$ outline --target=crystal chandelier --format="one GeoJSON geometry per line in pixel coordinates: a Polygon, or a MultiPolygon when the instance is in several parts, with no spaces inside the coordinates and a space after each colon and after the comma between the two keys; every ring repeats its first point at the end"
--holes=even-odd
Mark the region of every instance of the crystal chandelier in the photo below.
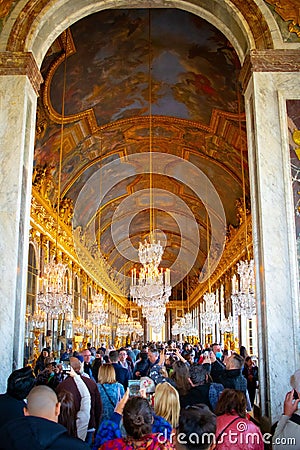
{"type": "Polygon", "coordinates": [[[227,319],[224,317],[223,319],[219,321],[219,327],[222,334],[223,334],[226,332],[232,332],[233,328],[234,320],[233,316],[230,314],[227,319]]]}
{"type": "Polygon", "coordinates": [[[173,336],[177,336],[177,335],[181,334],[181,331],[179,322],[177,322],[172,326],[171,331],[171,332],[173,336]]]}
{"type": "Polygon", "coordinates": [[[67,292],[67,285],[66,281],[67,271],[67,266],[62,263],[57,263],[55,256],[51,261],[45,265],[44,272],[45,276],[41,279],[43,285],[42,290],[38,295],[38,299],[37,299],[40,310],[52,316],[58,316],[64,314],[73,313],[72,305],[73,299],[71,294],[67,292]]]}
{"type": "Polygon", "coordinates": [[[236,314],[244,316],[250,320],[256,313],[255,284],[254,260],[252,259],[249,261],[240,261],[237,265],[238,269],[237,269],[240,280],[239,283],[239,289],[236,281],[236,277],[234,275],[232,282],[232,294],[231,298],[236,314]]]}
{"type": "Polygon", "coordinates": [[[90,313],[89,311],[88,317],[91,323],[95,325],[102,325],[106,322],[108,318],[108,314],[104,309],[104,295],[100,293],[93,295],[92,300],[92,308],[90,313]]]}
{"type": "Polygon", "coordinates": [[[116,335],[120,337],[127,337],[130,332],[131,332],[130,325],[128,322],[128,317],[126,313],[123,313],[119,319],[116,331],[116,335]]]}
{"type": "Polygon", "coordinates": [[[158,268],[159,265],[161,261],[163,253],[163,249],[159,240],[157,243],[153,240],[148,243],[146,239],[145,238],[144,244],[140,242],[139,244],[139,248],[138,252],[139,258],[140,263],[144,266],[152,266],[156,268],[158,268]]]}
{"type": "Polygon", "coordinates": [[[154,226],[153,189],[152,145],[152,88],[151,59],[152,55],[151,46],[151,9],[149,9],[149,38],[148,67],[149,71],[148,75],[149,79],[148,85],[149,91],[149,183],[149,196],[150,224],[149,243],[146,239],[143,244],[141,241],[139,244],[138,256],[142,267],[138,274],[135,267],[132,272],[130,291],[131,296],[138,306],[142,307],[143,314],[146,318],[148,323],[157,330],[162,327],[164,322],[165,306],[168,301],[171,294],[170,273],[169,269],[164,270],[159,268],[163,253],[163,248],[159,242],[154,239],[154,226]],[[153,311],[157,308],[156,312],[153,311]]]}
{"type": "Polygon", "coordinates": [[[142,307],[142,313],[145,318],[146,318],[148,325],[152,327],[153,328],[161,330],[165,322],[165,317],[166,309],[165,305],[162,305],[155,307],[149,305],[147,306],[142,307]]]}
{"type": "Polygon", "coordinates": [[[45,312],[44,312],[39,309],[37,311],[36,310],[30,320],[31,325],[33,329],[40,329],[44,328],[45,322],[46,321],[45,312]]]}
{"type": "Polygon", "coordinates": [[[105,336],[110,336],[111,334],[111,326],[109,325],[101,325],[99,330],[99,334],[105,336]]]}
{"type": "Polygon", "coordinates": [[[65,91],[66,93],[66,73],[67,51],[67,38],[68,34],[66,32],[66,39],[64,55],[64,75],[62,96],[61,103],[61,129],[59,155],[58,178],[57,194],[56,217],[56,229],[55,252],[55,256],[45,265],[44,272],[44,276],[41,281],[43,286],[41,291],[38,295],[38,304],[41,310],[53,317],[65,314],[72,314],[72,304],[73,300],[72,295],[68,292],[67,273],[67,265],[60,262],[58,262],[58,246],[59,224],[61,197],[61,183],[63,151],[64,131],[65,91]]]}
{"type": "Polygon", "coordinates": [[[144,332],[144,329],[139,321],[134,320],[133,323],[133,332],[134,332],[139,336],[143,336],[144,332]]]}
{"type": "Polygon", "coordinates": [[[131,333],[135,333],[140,336],[141,336],[144,334],[144,330],[142,326],[138,320],[136,319],[134,319],[130,316],[127,320],[128,332],[131,333]]]}
{"type": "MultiPolygon", "coordinates": [[[[232,293],[231,298],[234,312],[238,315],[244,316],[250,320],[256,313],[255,284],[254,261],[250,256],[247,241],[248,234],[247,229],[247,214],[249,211],[246,202],[246,190],[243,157],[243,150],[241,144],[241,167],[242,175],[243,197],[243,216],[241,219],[245,227],[245,247],[247,256],[247,260],[243,261],[244,260],[239,261],[237,265],[237,270],[239,277],[239,285],[238,285],[235,274],[232,280],[232,293]]],[[[241,122],[239,122],[239,128],[241,133],[241,122]]]]}
{"type": "MultiPolygon", "coordinates": [[[[135,267],[132,272],[132,281],[130,289],[130,294],[139,307],[156,307],[165,305],[169,300],[171,294],[170,275],[170,270],[166,268],[165,272],[161,269],[160,269],[152,263],[144,263],[139,273],[137,274],[135,267]]],[[[159,243],[154,245],[160,245],[159,243]]],[[[144,244],[140,244],[140,246],[144,244]]]]}
{"type": "Polygon", "coordinates": [[[188,313],[186,313],[184,317],[179,319],[173,326],[171,330],[172,335],[176,336],[177,335],[181,334],[187,337],[190,336],[198,336],[198,332],[197,328],[193,325],[192,315],[189,311],[188,313]]]}
{"type": "Polygon", "coordinates": [[[205,307],[205,311],[200,314],[201,322],[202,320],[203,327],[206,332],[210,333],[217,322],[218,322],[219,318],[218,306],[215,300],[216,300],[215,295],[214,293],[206,293],[204,295],[205,307]]]}
{"type": "Polygon", "coordinates": [[[83,318],[79,317],[78,317],[74,320],[73,321],[73,333],[77,335],[86,335],[90,334],[91,329],[91,325],[90,322],[86,322],[83,318]]]}
{"type": "Polygon", "coordinates": [[[199,334],[195,326],[194,328],[193,322],[192,315],[189,311],[184,317],[184,326],[183,324],[184,331],[184,335],[187,336],[196,336],[199,334]]]}
{"type": "Polygon", "coordinates": [[[185,328],[185,320],[184,318],[180,318],[173,326],[171,330],[172,335],[176,336],[177,335],[184,334],[185,328]]]}

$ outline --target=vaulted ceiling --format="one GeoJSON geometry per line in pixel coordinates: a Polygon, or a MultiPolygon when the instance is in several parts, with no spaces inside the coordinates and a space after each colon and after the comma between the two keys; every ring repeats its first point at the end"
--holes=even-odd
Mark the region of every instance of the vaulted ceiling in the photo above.
{"type": "Polygon", "coordinates": [[[147,237],[152,226],[165,248],[161,267],[171,267],[171,281],[174,286],[188,274],[191,279],[195,279],[207,272],[207,263],[211,272],[217,264],[222,252],[228,226],[238,227],[237,205],[243,196],[243,184],[249,192],[246,139],[242,97],[240,93],[238,80],[240,65],[235,51],[230,43],[217,29],[203,19],[187,12],[174,9],[139,9],[124,10],[107,10],[89,16],[76,23],[55,41],[47,53],[42,66],[44,82],[38,108],[34,164],[47,170],[52,180],[46,194],[53,205],[57,205],[58,193],[62,206],[65,199],[71,199],[74,207],[73,230],[78,232],[90,251],[100,251],[107,264],[115,274],[129,275],[133,266],[139,267],[137,255],[138,243],[147,237]],[[150,209],[154,218],[150,221],[150,209]],[[207,258],[209,248],[211,258],[207,258]]]}

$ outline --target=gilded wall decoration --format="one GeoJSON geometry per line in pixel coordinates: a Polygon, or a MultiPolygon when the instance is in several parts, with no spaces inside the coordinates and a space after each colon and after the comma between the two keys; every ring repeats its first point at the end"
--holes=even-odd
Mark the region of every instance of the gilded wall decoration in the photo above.
{"type": "Polygon", "coordinates": [[[300,9],[299,0],[264,0],[269,4],[273,6],[276,13],[286,22],[290,22],[288,25],[288,31],[291,33],[295,33],[298,38],[300,38],[300,12],[299,14],[300,9]]]}
{"type": "Polygon", "coordinates": [[[0,0],[0,19],[2,19],[6,17],[10,10],[14,1],[15,0],[0,0]]]}
{"type": "Polygon", "coordinates": [[[292,180],[292,184],[294,204],[295,226],[297,245],[298,260],[299,274],[300,272],[300,100],[288,100],[287,104],[288,121],[290,141],[289,139],[290,155],[290,159],[292,180]]]}

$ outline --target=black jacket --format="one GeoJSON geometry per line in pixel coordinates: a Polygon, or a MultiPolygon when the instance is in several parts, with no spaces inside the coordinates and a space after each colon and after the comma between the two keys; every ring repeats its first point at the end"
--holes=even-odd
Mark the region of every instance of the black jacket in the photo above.
{"type": "Polygon", "coordinates": [[[222,383],[223,375],[226,370],[226,367],[217,357],[216,361],[211,364],[210,371],[210,375],[214,383],[222,383]]]}
{"type": "Polygon", "coordinates": [[[147,376],[149,370],[150,364],[150,362],[148,358],[148,354],[143,352],[142,351],[139,355],[140,358],[141,359],[136,362],[133,373],[133,377],[134,379],[138,379],[142,377],[147,376]],[[136,372],[139,372],[139,375],[136,375],[136,372]]]}
{"type": "Polygon", "coordinates": [[[222,385],[223,384],[224,388],[226,388],[238,390],[244,392],[246,395],[247,387],[247,381],[243,375],[241,374],[241,370],[239,369],[232,369],[230,370],[225,370],[223,374],[221,380],[222,385]]]}
{"type": "Polygon", "coordinates": [[[127,389],[128,385],[129,375],[129,371],[117,363],[112,363],[113,367],[114,367],[116,376],[116,380],[123,385],[125,390],[127,389]]]}
{"type": "Polygon", "coordinates": [[[80,439],[74,438],[69,436],[65,427],[59,424],[40,417],[29,416],[25,416],[8,422],[0,428],[0,450],[62,450],[88,450],[90,447],[80,439]]]}
{"type": "Polygon", "coordinates": [[[212,411],[212,407],[209,400],[209,389],[210,385],[208,384],[202,384],[204,385],[199,385],[191,388],[187,394],[183,396],[180,396],[180,404],[181,408],[186,408],[184,407],[200,404],[206,404],[212,411]]]}
{"type": "Polygon", "coordinates": [[[0,426],[4,425],[7,422],[13,419],[24,416],[24,414],[23,410],[26,405],[26,403],[22,400],[18,400],[6,393],[0,395],[0,426]]]}

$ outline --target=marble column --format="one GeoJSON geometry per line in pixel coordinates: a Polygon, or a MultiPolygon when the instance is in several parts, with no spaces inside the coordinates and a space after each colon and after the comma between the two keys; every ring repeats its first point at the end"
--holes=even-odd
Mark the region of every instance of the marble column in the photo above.
{"type": "Polygon", "coordinates": [[[0,251],[1,256],[0,269],[0,348],[1,360],[0,383],[0,392],[4,392],[6,388],[6,381],[8,376],[14,368],[22,367],[23,363],[24,332],[25,322],[27,272],[32,172],[35,130],[36,100],[42,78],[31,53],[17,53],[5,52],[0,54],[0,146],[1,150],[0,183],[0,251]]]}
{"type": "Polygon", "coordinates": [[[300,51],[269,50],[267,51],[252,51],[245,63],[241,73],[241,80],[244,87],[247,125],[253,230],[254,257],[256,268],[258,339],[259,351],[260,393],[263,419],[272,424],[282,413],[285,394],[290,389],[289,382],[290,376],[299,366],[299,294],[296,259],[296,247],[289,153],[288,131],[286,107],[286,99],[300,99],[300,51]]]}

